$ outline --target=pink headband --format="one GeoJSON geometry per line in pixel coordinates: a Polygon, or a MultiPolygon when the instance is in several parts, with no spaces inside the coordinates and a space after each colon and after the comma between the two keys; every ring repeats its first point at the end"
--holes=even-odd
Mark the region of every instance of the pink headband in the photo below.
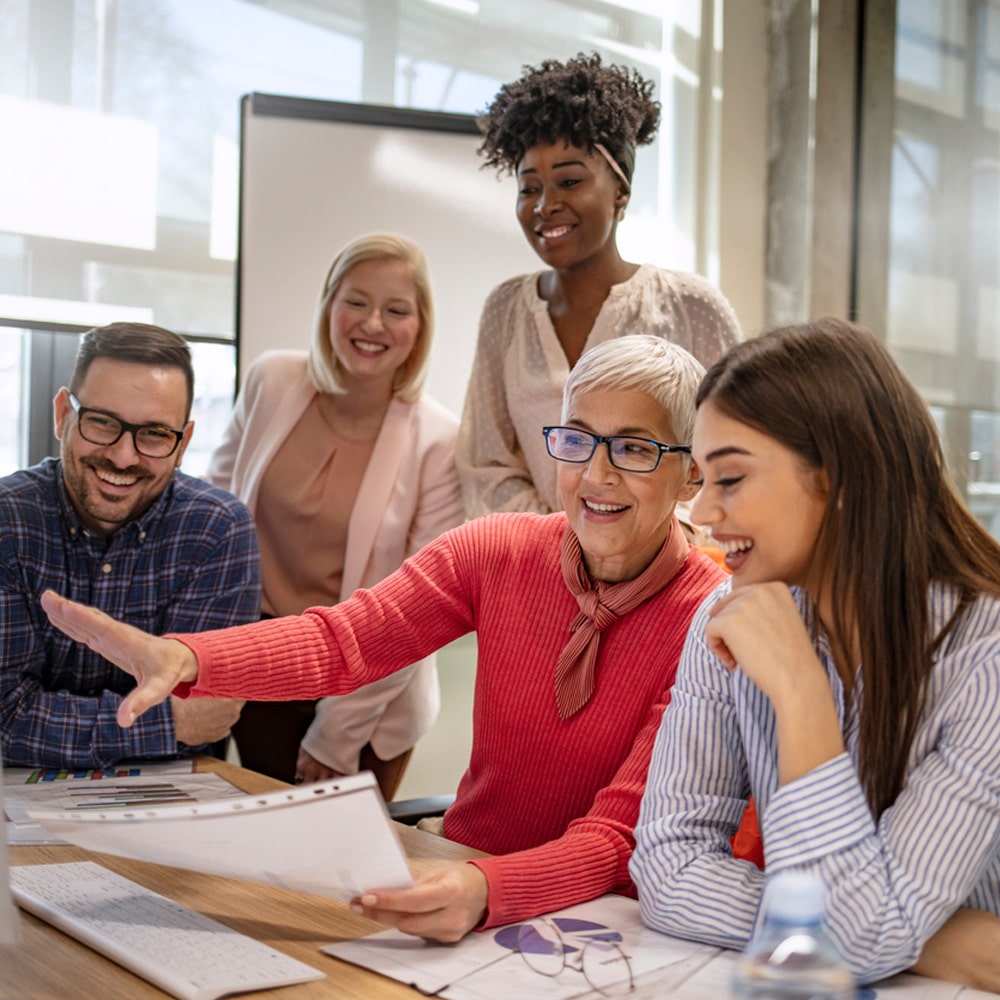
{"type": "Polygon", "coordinates": [[[619,164],[612,156],[605,146],[599,143],[595,143],[594,148],[604,157],[615,174],[621,179],[625,186],[626,191],[630,191],[630,182],[619,164]]]}

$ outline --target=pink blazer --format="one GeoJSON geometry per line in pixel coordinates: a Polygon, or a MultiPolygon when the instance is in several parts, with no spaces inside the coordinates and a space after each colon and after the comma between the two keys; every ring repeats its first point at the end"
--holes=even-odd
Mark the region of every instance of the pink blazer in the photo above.
{"type": "MultiPolygon", "coordinates": [[[[426,395],[413,404],[393,399],[385,416],[349,522],[342,591],[344,598],[360,587],[369,587],[397,569],[406,558],[464,518],[454,456],[458,420],[448,410],[426,395]]],[[[356,773],[360,749],[369,741],[379,758],[390,759],[411,747],[435,722],[440,704],[435,659],[430,657],[349,695],[323,698],[302,746],[318,760],[341,773],[356,773]]],[[[268,351],[256,359],[248,368],[223,440],[213,454],[207,476],[211,482],[235,493],[254,513],[260,484],[265,469],[317,391],[308,377],[305,351],[268,351]]]]}

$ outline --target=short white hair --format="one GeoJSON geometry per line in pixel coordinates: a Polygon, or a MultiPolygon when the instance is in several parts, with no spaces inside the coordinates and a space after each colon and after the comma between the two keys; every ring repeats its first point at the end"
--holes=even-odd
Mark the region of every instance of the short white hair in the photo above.
{"type": "Polygon", "coordinates": [[[565,423],[576,396],[595,391],[633,391],[646,393],[662,406],[669,416],[671,424],[680,444],[690,444],[694,425],[697,392],[706,370],[688,351],[658,336],[635,333],[606,341],[585,352],[571,371],[564,388],[562,418],[565,423]]]}

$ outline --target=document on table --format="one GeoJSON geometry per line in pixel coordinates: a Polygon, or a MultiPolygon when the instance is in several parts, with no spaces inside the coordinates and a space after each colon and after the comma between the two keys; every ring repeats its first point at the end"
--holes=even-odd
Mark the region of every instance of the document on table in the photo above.
{"type": "Polygon", "coordinates": [[[406,858],[371,772],[260,795],[239,794],[229,798],[170,805],[153,802],[120,808],[29,809],[29,815],[52,834],[90,850],[268,884],[346,901],[369,889],[409,887],[412,881],[406,858]]]}
{"type": "Polygon", "coordinates": [[[191,774],[193,770],[193,761],[188,759],[179,759],[147,761],[140,760],[119,762],[115,764],[100,768],[45,767],[35,768],[7,768],[3,775],[5,785],[29,785],[68,781],[84,781],[126,777],[178,775],[191,774]]]}
{"type": "Polygon", "coordinates": [[[104,811],[174,803],[190,803],[244,796],[243,792],[217,774],[193,772],[189,760],[179,767],[173,762],[166,764],[121,765],[109,769],[64,771],[48,770],[11,769],[4,772],[6,828],[8,844],[42,844],[63,843],[63,839],[48,831],[28,814],[32,810],[104,811]]]}
{"type": "MultiPolygon", "coordinates": [[[[468,935],[455,945],[437,945],[390,929],[364,938],[323,946],[323,952],[414,987],[421,992],[451,1000],[504,1000],[515,995],[520,1000],[566,1000],[594,996],[572,958],[592,937],[617,941],[630,962],[636,989],[632,996],[692,1000],[727,996],[737,952],[673,938],[643,926],[636,900],[611,895],[549,914],[569,946],[569,957],[563,971],[552,978],[532,970],[517,951],[520,923],[468,935]]],[[[857,1000],[984,1000],[995,995],[905,973],[857,990],[857,1000]]]]}
{"type": "MultiPolygon", "coordinates": [[[[592,994],[580,970],[567,967],[555,978],[538,973],[528,966],[517,950],[519,924],[514,924],[484,932],[471,934],[455,945],[436,945],[391,929],[364,938],[325,946],[323,952],[415,987],[421,992],[454,1000],[502,1000],[515,995],[520,1000],[566,1000],[592,994]]],[[[716,957],[721,949],[666,937],[642,925],[636,900],[611,895],[549,914],[574,952],[595,936],[617,941],[629,960],[637,985],[652,979],[664,993],[674,984],[681,983],[716,957]]]]}

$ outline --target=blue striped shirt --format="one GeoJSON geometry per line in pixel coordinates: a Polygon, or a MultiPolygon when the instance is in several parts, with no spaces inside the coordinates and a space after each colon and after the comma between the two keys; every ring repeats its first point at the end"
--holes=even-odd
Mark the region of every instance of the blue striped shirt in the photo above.
{"type": "Polygon", "coordinates": [[[177,471],[151,508],[106,539],[86,530],[66,494],[60,461],[48,458],[36,466],[0,479],[0,740],[4,765],[98,767],[126,758],[160,758],[195,751],[176,741],[169,701],[142,716],[130,730],[118,727],[115,714],[123,695],[134,686],[133,679],[84,646],[73,641],[50,625],[38,599],[49,588],[153,633],[198,631],[248,622],[259,617],[259,571],[255,530],[247,508],[228,493],[177,471]]]}
{"type": "MultiPolygon", "coordinates": [[[[768,873],[793,868],[818,872],[828,888],[828,928],[859,982],[869,982],[907,968],[916,961],[926,940],[962,905],[1000,914],[1000,601],[981,597],[968,609],[937,652],[925,709],[908,759],[905,787],[875,824],[857,775],[860,686],[848,703],[827,642],[803,593],[794,592],[828,677],[840,717],[846,752],[779,788],[774,712],[769,700],[740,670],[730,674],[710,652],[703,636],[708,606],[729,590],[729,580],[707,600],[694,619],[652,757],[630,870],[638,889],[643,918],[650,926],[674,935],[731,948],[744,948],[755,925],[765,873],[732,857],[728,844],[751,792],[759,809],[768,873]]],[[[931,626],[936,635],[958,606],[955,589],[935,584],[930,591],[931,626]]]]}

